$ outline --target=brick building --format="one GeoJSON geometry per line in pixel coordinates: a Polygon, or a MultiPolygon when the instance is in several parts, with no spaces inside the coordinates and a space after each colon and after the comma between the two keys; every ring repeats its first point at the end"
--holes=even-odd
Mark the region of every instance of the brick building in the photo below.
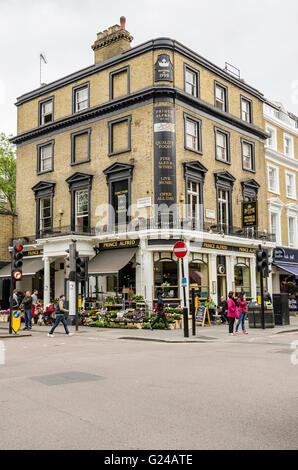
{"type": "Polygon", "coordinates": [[[218,67],[178,42],[167,38],[154,39],[131,48],[132,37],[122,22],[99,34],[93,46],[95,64],[17,98],[18,118],[18,135],[12,140],[17,146],[17,189],[18,236],[24,240],[27,254],[24,265],[25,276],[20,286],[23,290],[35,287],[42,291],[45,304],[68,288],[65,273],[65,251],[72,239],[76,239],[79,254],[90,259],[89,294],[97,286],[99,290],[110,293],[130,288],[151,302],[156,298],[157,289],[164,286],[169,302],[179,303],[181,298],[181,274],[172,250],[176,240],[183,239],[189,244],[189,252],[185,260],[185,274],[201,299],[211,295],[216,301],[230,290],[245,290],[249,298],[256,298],[259,282],[255,274],[255,250],[261,242],[271,250],[276,246],[270,239],[267,211],[266,165],[264,155],[264,143],[268,135],[264,129],[263,105],[265,100],[261,93],[230,73],[218,67]],[[33,267],[37,273],[31,276],[33,267]]]}

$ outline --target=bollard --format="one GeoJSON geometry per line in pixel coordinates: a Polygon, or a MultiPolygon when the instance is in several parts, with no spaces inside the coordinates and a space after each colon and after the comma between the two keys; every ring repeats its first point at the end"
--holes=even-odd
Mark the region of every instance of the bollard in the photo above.
{"type": "Polygon", "coordinates": [[[188,316],[188,310],[187,308],[183,308],[183,315],[184,331],[184,337],[189,337],[189,333],[188,316]]]}

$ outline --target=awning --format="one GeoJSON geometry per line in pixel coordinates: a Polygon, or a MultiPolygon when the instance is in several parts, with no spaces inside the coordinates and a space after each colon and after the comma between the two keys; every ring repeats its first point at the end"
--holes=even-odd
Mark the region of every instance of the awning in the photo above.
{"type": "Polygon", "coordinates": [[[298,265],[292,265],[282,264],[278,264],[274,263],[274,267],[275,266],[293,275],[298,279],[298,265]]]}
{"type": "MultiPolygon", "coordinates": [[[[23,259],[22,274],[23,278],[25,276],[33,276],[39,271],[44,268],[44,264],[42,258],[36,258],[32,259],[23,259]]],[[[1,269],[0,272],[0,278],[10,278],[11,274],[11,264],[8,264],[8,265],[1,269]]]]}
{"type": "Polygon", "coordinates": [[[125,248],[123,249],[119,249],[103,251],[101,252],[90,261],[88,267],[88,272],[89,276],[98,275],[102,275],[117,274],[122,268],[128,264],[135,254],[138,248],[125,248]]]}

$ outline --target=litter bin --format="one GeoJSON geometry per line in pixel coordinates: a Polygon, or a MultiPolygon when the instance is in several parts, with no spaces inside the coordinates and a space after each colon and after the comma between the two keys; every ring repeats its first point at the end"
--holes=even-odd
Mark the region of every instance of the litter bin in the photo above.
{"type": "MultiPolygon", "coordinates": [[[[248,307],[248,316],[249,328],[262,328],[262,317],[261,306],[257,304],[250,304],[248,307]]],[[[264,307],[264,322],[265,328],[274,328],[275,326],[274,316],[274,312],[273,308],[264,307]]]]}
{"type": "Polygon", "coordinates": [[[275,325],[290,325],[289,308],[288,293],[283,293],[285,294],[273,294],[273,303],[275,318],[275,325]]]}

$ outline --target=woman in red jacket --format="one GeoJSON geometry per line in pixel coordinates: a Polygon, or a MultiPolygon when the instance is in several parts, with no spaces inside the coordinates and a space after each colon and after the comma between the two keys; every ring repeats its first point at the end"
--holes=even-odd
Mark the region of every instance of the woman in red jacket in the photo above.
{"type": "Polygon", "coordinates": [[[239,315],[239,319],[236,325],[235,332],[235,334],[238,334],[238,330],[241,323],[243,334],[247,335],[248,334],[245,329],[245,321],[247,314],[247,305],[245,293],[241,292],[238,300],[239,310],[238,308],[239,315]]]}
{"type": "Polygon", "coordinates": [[[233,335],[234,328],[235,318],[239,318],[238,311],[238,303],[236,299],[234,297],[234,292],[230,291],[232,292],[229,292],[228,305],[228,316],[227,314],[229,325],[229,335],[233,335]]]}

